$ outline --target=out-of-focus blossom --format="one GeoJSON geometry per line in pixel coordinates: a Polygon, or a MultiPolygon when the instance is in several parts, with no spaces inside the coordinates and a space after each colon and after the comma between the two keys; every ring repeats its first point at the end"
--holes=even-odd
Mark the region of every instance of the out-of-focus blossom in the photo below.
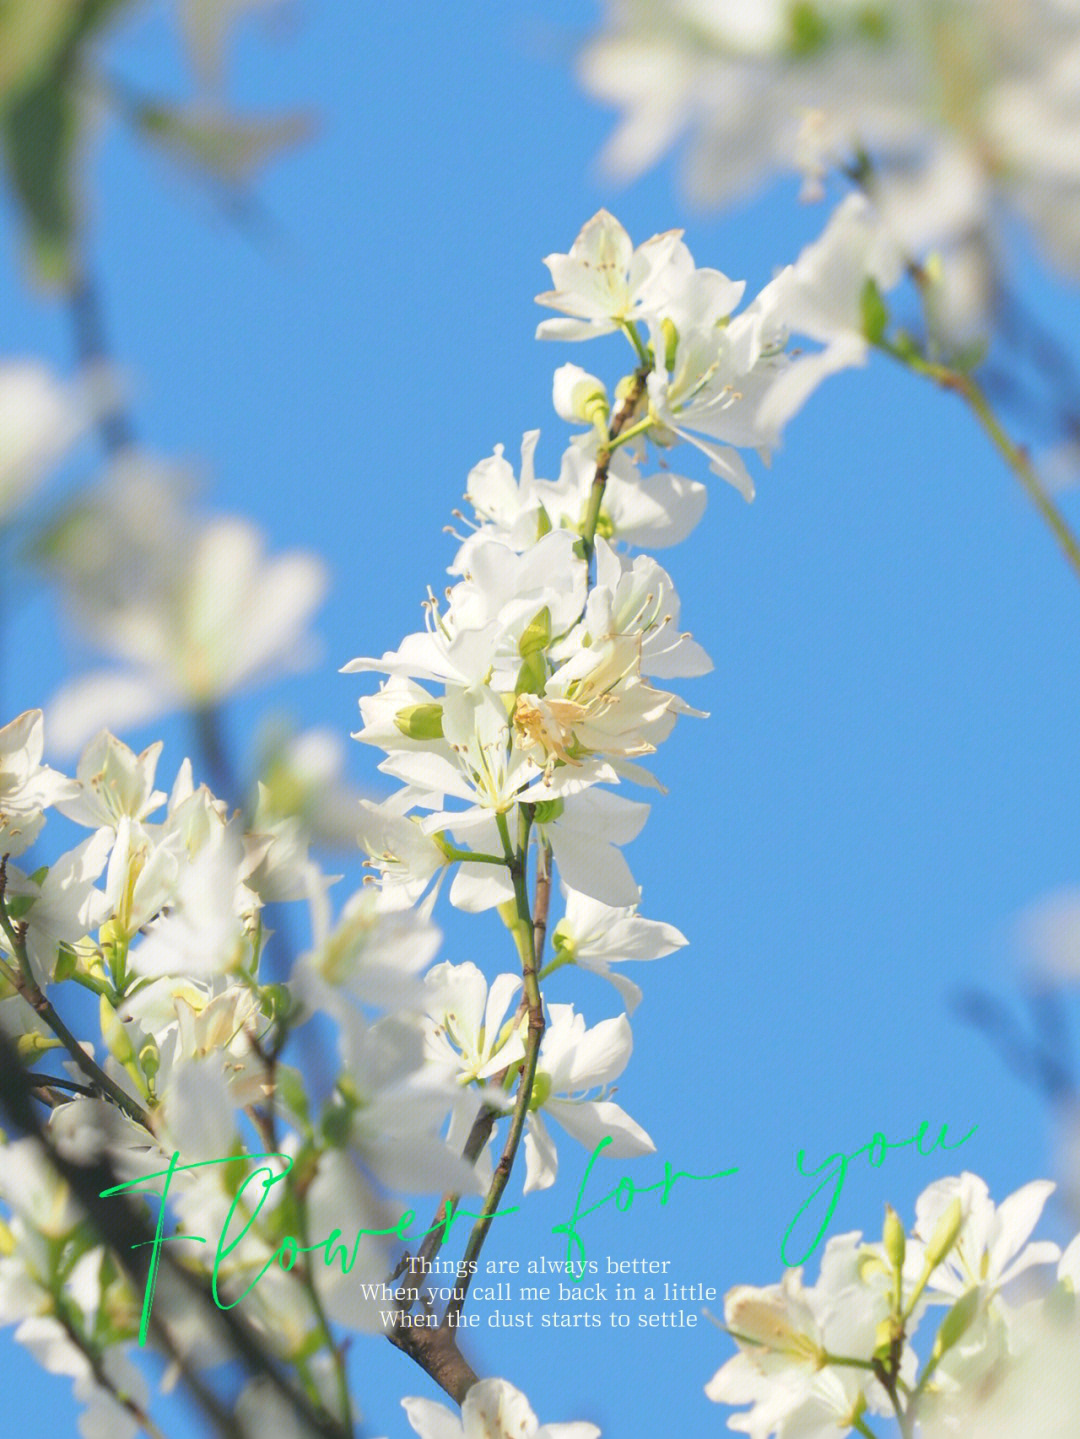
{"type": "Polygon", "coordinates": [[[591,1423],[577,1422],[540,1425],[524,1394],[502,1379],[484,1379],[472,1385],[465,1396],[459,1416],[445,1406],[424,1398],[405,1398],[402,1402],[411,1427],[423,1439],[597,1439],[601,1431],[591,1423]]]}
{"type": "Polygon", "coordinates": [[[1017,941],[1040,983],[1052,985],[1071,985],[1080,982],[1080,888],[1065,888],[1044,897],[1022,915],[1017,924],[1017,941]]]}
{"type": "Polygon", "coordinates": [[[0,361],[0,525],[4,524],[46,478],[49,472],[90,423],[93,413],[85,387],[69,386],[59,381],[45,365],[34,361],[0,361]]]}
{"type": "Polygon", "coordinates": [[[937,246],[954,265],[984,274],[974,311],[989,299],[988,273],[998,251],[999,214],[1003,200],[1028,221],[1055,260],[1074,274],[1080,269],[1080,151],[1075,142],[1080,115],[1080,10],[1059,0],[977,0],[887,0],[867,6],[852,0],[763,0],[606,0],[601,30],[581,56],[580,74],[588,91],[619,108],[622,120],[605,153],[609,166],[626,178],[652,165],[682,137],[689,136],[684,179],[694,200],[720,204],[782,172],[801,171],[807,196],[818,196],[828,170],[870,160],[873,189],[902,244],[915,256],[937,246]]]}
{"type": "Polygon", "coordinates": [[[201,522],[187,512],[172,482],[130,459],[100,491],[61,523],[41,553],[59,583],[75,623],[92,644],[125,667],[93,672],[65,684],[50,705],[50,739],[64,752],[72,751],[103,724],[117,730],[178,710],[199,711],[269,675],[303,666],[313,657],[307,626],[327,587],[324,566],[315,556],[298,552],[266,558],[262,536],[247,520],[230,518],[201,522]]]}

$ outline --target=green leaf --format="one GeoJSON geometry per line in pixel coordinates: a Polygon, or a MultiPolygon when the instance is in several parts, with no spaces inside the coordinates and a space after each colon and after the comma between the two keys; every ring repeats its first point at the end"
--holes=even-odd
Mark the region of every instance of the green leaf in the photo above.
{"type": "Polygon", "coordinates": [[[525,658],[546,649],[551,641],[551,618],[549,606],[545,606],[538,611],[524,631],[519,642],[519,653],[525,658]]]}
{"type": "Polygon", "coordinates": [[[158,145],[177,161],[193,166],[225,184],[242,186],[283,150],[301,143],[310,137],[314,129],[313,117],[299,113],[262,117],[237,116],[205,105],[170,105],[163,103],[143,103],[132,108],[131,115],[136,127],[145,138],[158,145]]]}
{"type": "Polygon", "coordinates": [[[873,277],[867,277],[861,293],[861,310],[863,334],[871,344],[878,345],[883,338],[889,323],[889,311],[873,277]]]}
{"type": "Polygon", "coordinates": [[[81,0],[0,0],[0,111],[4,110],[25,91],[34,87],[46,77],[59,51],[72,32],[75,18],[81,6],[81,0]]]}
{"type": "Polygon", "coordinates": [[[11,188],[24,214],[32,256],[41,279],[52,286],[69,283],[73,273],[75,240],[79,217],[76,172],[81,126],[80,107],[71,85],[52,80],[28,92],[5,112],[0,133],[11,188]]]}
{"type": "Polygon", "coordinates": [[[542,650],[537,649],[529,653],[524,659],[515,684],[515,695],[529,694],[542,695],[546,684],[547,668],[542,650]]]}
{"type": "Polygon", "coordinates": [[[77,171],[83,131],[82,52],[119,10],[134,3],[129,0],[0,0],[0,142],[12,191],[24,215],[33,259],[40,278],[48,285],[65,285],[71,282],[79,216],[77,171]],[[5,43],[14,41],[14,57],[5,43]]]}

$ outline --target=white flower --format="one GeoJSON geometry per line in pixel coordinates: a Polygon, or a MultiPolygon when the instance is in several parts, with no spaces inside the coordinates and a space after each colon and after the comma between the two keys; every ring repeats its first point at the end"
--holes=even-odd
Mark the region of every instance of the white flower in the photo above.
{"type": "Polygon", "coordinates": [[[916,1201],[917,1222],[909,1246],[909,1263],[913,1272],[936,1226],[954,1199],[960,1199],[963,1222],[956,1242],[932,1275],[928,1291],[947,1299],[957,1299],[974,1285],[992,1294],[1034,1265],[1057,1261],[1061,1255],[1058,1245],[1048,1241],[1027,1242],[1055,1185],[1049,1181],[1032,1181],[995,1206],[983,1179],[967,1171],[960,1176],[942,1179],[930,1185],[916,1201]]]}
{"type": "Polygon", "coordinates": [[[423,1398],[408,1397],[402,1400],[410,1425],[422,1439],[597,1439],[601,1432],[595,1425],[585,1422],[558,1423],[540,1426],[524,1395],[503,1379],[484,1379],[473,1384],[463,1399],[460,1417],[445,1406],[423,1398]]]}
{"type": "Polygon", "coordinates": [[[552,940],[556,959],[594,972],[609,980],[621,995],[630,1014],[643,996],[638,986],[610,969],[612,963],[633,960],[649,960],[665,956],[688,942],[679,930],[664,922],[647,920],[638,915],[635,906],[612,908],[568,888],[565,914],[554,929],[552,940]]]}
{"type": "Polygon", "coordinates": [[[865,284],[871,279],[882,294],[897,285],[902,273],[902,257],[893,237],[885,228],[870,202],[861,194],[851,194],[836,208],[820,238],[805,248],[794,265],[783,270],[757,298],[750,310],[761,315],[767,331],[801,334],[825,345],[821,351],[795,359],[771,384],[758,409],[757,421],[765,433],[778,433],[822,380],[842,369],[865,364],[869,347],[864,335],[862,297],[865,284]]]}
{"type": "Polygon", "coordinates": [[[39,887],[27,917],[26,948],[38,983],[50,982],[53,978],[60,944],[73,945],[104,923],[111,913],[111,906],[105,895],[94,887],[107,862],[112,843],[112,832],[103,828],[71,851],[60,856],[50,867],[39,887]]]}
{"type": "Polygon", "coordinates": [[[428,1057],[446,1067],[460,1085],[486,1080],[524,1058],[524,1036],[528,1015],[523,1012],[512,1021],[504,1023],[509,1004],[521,987],[520,975],[499,974],[489,987],[481,971],[471,963],[456,965],[445,962],[432,969],[425,978],[424,1009],[429,1022],[424,1031],[428,1057]]]}
{"type": "MultiPolygon", "coordinates": [[[[667,547],[679,543],[689,535],[704,513],[708,491],[704,484],[664,470],[644,477],[627,449],[618,449],[611,455],[598,526],[598,535],[635,546],[667,547]]],[[[559,479],[543,486],[544,505],[553,522],[576,529],[584,519],[596,467],[595,455],[576,441],[564,452],[559,479]]]]}
{"type": "Polygon", "coordinates": [[[537,328],[537,338],[571,340],[586,339],[616,330],[623,324],[652,319],[665,299],[693,267],[693,260],[681,240],[681,230],[657,235],[635,248],[622,225],[603,209],[584,226],[567,254],[552,254],[544,260],[556,288],[537,296],[537,302],[574,318],[544,320],[537,328]]]}
{"type": "Polygon", "coordinates": [[[57,808],[69,819],[91,828],[115,828],[124,816],[139,821],[144,820],[166,800],[165,793],[154,789],[154,777],[164,742],[158,741],[136,756],[130,748],[107,731],[102,731],[83,751],[75,774],[80,793],[74,798],[58,803],[57,808]]]}
{"type": "Polygon", "coordinates": [[[41,710],[31,710],[24,713],[0,729],[0,851],[12,855],[21,854],[36,838],[45,821],[44,810],[62,800],[73,797],[77,790],[75,783],[41,763],[43,748],[43,718],[41,710]]]}
{"type": "MultiPolygon", "coordinates": [[[[889,1314],[890,1274],[878,1246],[861,1244],[860,1233],[831,1238],[823,1257],[819,1279],[811,1289],[803,1286],[801,1269],[787,1269],[780,1284],[762,1288],[738,1285],[725,1296],[725,1323],[738,1345],[738,1353],[723,1365],[704,1390],[711,1400],[732,1405],[751,1404],[750,1412],[729,1417],[729,1427],[762,1439],[774,1433],[782,1439],[827,1439],[848,1429],[864,1407],[881,1414],[892,1410],[886,1394],[867,1366],[827,1365],[826,1355],[869,1361],[877,1348],[879,1327],[889,1314]]],[[[912,1382],[918,1361],[908,1346],[902,1355],[901,1374],[905,1385],[912,1382]]]]}
{"type": "Polygon", "coordinates": [[[550,1187],[557,1175],[557,1152],[540,1112],[544,1112],[591,1152],[605,1137],[611,1141],[602,1152],[606,1157],[633,1157],[654,1151],[655,1145],[647,1133],[608,1096],[610,1083],[626,1068],[632,1049],[632,1034],[625,1014],[586,1029],[584,1017],[575,1013],[572,1005],[549,1005],[550,1020],[541,1043],[527,1123],[525,1193],[550,1187]],[[586,1097],[598,1087],[601,1093],[595,1098],[586,1097]]]}
{"type": "Polygon", "coordinates": [[[418,818],[403,812],[402,803],[409,798],[409,792],[404,790],[379,804],[365,799],[360,802],[357,826],[360,848],[369,856],[365,863],[379,872],[381,892],[388,903],[407,907],[419,901],[431,879],[445,868],[447,861],[436,842],[424,831],[418,818]]]}
{"type": "Polygon", "coordinates": [[[575,536],[568,531],[557,530],[545,535],[521,554],[494,539],[479,539],[470,551],[468,575],[450,590],[445,614],[432,598],[427,605],[428,630],[407,636],[396,651],[384,654],[381,659],[357,658],[342,668],[345,673],[374,671],[426,681],[435,680],[473,690],[483,685],[512,692],[522,664],[521,641],[542,611],[547,613],[551,635],[564,633],[578,618],[585,600],[588,579],[586,562],[574,553],[575,536]]]}
{"type": "Polygon", "coordinates": [[[619,847],[633,840],[641,832],[650,809],[648,804],[631,800],[584,782],[567,781],[560,796],[549,807],[537,808],[536,823],[539,834],[551,847],[560,873],[568,885],[613,908],[634,903],[640,892],[629,866],[619,847]]]}
{"type": "Polygon", "coordinates": [[[259,769],[261,784],[254,828],[277,819],[297,817],[301,820],[312,844],[351,850],[355,843],[360,792],[351,785],[346,775],[346,753],[343,738],[330,728],[314,728],[297,733],[276,732],[264,746],[264,757],[259,769]]]}
{"type": "Polygon", "coordinates": [[[388,904],[380,893],[369,887],[355,892],[346,902],[338,919],[332,922],[325,897],[313,907],[314,948],[299,959],[293,976],[299,992],[316,1010],[329,1002],[331,990],[348,997],[349,1003],[394,1008],[409,1006],[419,997],[416,982],[419,972],[428,966],[438,951],[441,933],[420,911],[388,904]]]}

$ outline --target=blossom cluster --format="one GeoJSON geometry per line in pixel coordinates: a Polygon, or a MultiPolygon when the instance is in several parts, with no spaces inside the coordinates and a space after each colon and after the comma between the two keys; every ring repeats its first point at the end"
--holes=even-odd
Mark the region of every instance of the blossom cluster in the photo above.
{"type": "MultiPolygon", "coordinates": [[[[675,546],[702,518],[707,487],[667,467],[679,442],[705,454],[712,472],[752,499],[748,450],[767,460],[788,422],[825,376],[864,361],[873,336],[868,303],[898,283],[902,256],[869,200],[851,195],[816,242],[741,309],[744,285],[695,264],[678,231],[635,245],[615,217],[601,210],[564,254],[551,255],[539,339],[573,342],[620,333],[631,347],[631,368],[611,384],[571,362],[554,372],[553,408],[574,430],[553,480],[537,474],[538,431],[526,433],[516,473],[500,446],[469,473],[445,594],[427,593],[424,626],[383,656],[354,659],[345,671],[385,677],[360,703],[359,741],[378,750],[391,794],[343,805],[334,746],[318,735],[280,742],[246,816],[196,780],[189,762],[158,790],[159,743],[137,754],[106,729],[88,742],[72,777],[44,765],[44,715],[30,710],[0,730],[0,1028],[15,1044],[56,1154],[78,1163],[98,1158],[151,1194],[170,1173],[169,1203],[183,1235],[171,1250],[195,1271],[208,1266],[193,1236],[241,1232],[215,1269],[214,1284],[325,1412],[349,1422],[343,1348],[334,1330],[386,1332],[386,1313],[434,1315],[434,1294],[407,1290],[392,1239],[438,1253],[464,1196],[483,1195],[464,1253],[474,1260],[522,1149],[525,1193],[550,1187],[558,1175],[557,1127],[587,1150],[627,1158],[653,1150],[653,1139],[612,1095],[633,1051],[631,1018],[644,996],[621,966],[668,956],[687,943],[675,925],[640,914],[642,891],[624,851],[644,827],[650,806],[623,787],[663,790],[651,763],[680,720],[702,718],[682,687],[712,669],[707,653],[684,629],[676,581],[647,550],[675,546]],[[442,959],[434,913],[445,885],[447,902],[465,912],[495,911],[510,933],[514,966],[442,959]],[[372,879],[339,902],[313,848],[354,832],[372,879]],[[347,1212],[358,1226],[347,1264],[297,1262],[297,1236],[330,1236],[347,1212]],[[18,867],[51,813],[88,833],[45,867],[18,867]],[[572,982],[581,968],[611,981],[623,1012],[590,1024],[572,982]],[[310,940],[294,958],[266,922],[267,904],[287,905],[310,940]],[[84,1007],[70,1029],[58,1007],[76,988],[97,1000],[99,1033],[87,1039],[84,1007]],[[405,1233],[399,1211],[419,1194],[438,1206],[431,1229],[405,1233]],[[223,1161],[261,1152],[272,1166],[254,1189],[223,1161]],[[312,1093],[299,1066],[305,1043],[317,1047],[324,1074],[312,1093]]],[[[86,633],[132,668],[76,682],[49,711],[68,745],[110,703],[125,724],[180,706],[206,716],[227,686],[295,657],[324,578],[310,556],[263,562],[258,536],[240,521],[195,521],[170,480],[130,453],[43,546],[86,633]],[[133,574],[114,584],[120,552],[133,574]]],[[[907,1249],[892,1224],[881,1247],[834,1240],[813,1290],[792,1273],[776,1291],[734,1291],[726,1318],[743,1351],[712,1382],[712,1397],[755,1406],[732,1427],[791,1436],[874,1412],[915,1380],[908,1340],[928,1304],[949,1294],[968,1316],[971,1275],[984,1305],[961,1332],[993,1334],[1045,1190],[1033,1185],[995,1212],[971,1176],[928,1192],[907,1249]]],[[[0,1144],[0,1316],[50,1369],[74,1378],[86,1435],[132,1436],[150,1399],[128,1353],[142,1333],[140,1297],[33,1136],[0,1144]]],[[[426,1399],[405,1400],[408,1420],[423,1437],[593,1439],[590,1423],[540,1425],[521,1392],[492,1378],[469,1388],[459,1421],[426,1399]]],[[[174,1364],[198,1371],[221,1359],[218,1329],[162,1302],[160,1342],[174,1364]]],[[[281,1395],[253,1377],[236,1410],[248,1433],[284,1429],[281,1395]]],[[[957,1333],[922,1391],[947,1416],[947,1380],[962,1351],[957,1333]]],[[[468,1290],[465,1263],[441,1330],[468,1290]]],[[[50,461],[45,444],[25,447],[27,467],[50,461]]]]}
{"type": "Polygon", "coordinates": [[[1046,1345],[1075,1346],[1080,1320],[1080,1234],[1063,1253],[1051,1242],[1029,1240],[1054,1184],[1031,1182],[995,1207],[984,1181],[968,1173],[934,1182],[916,1201],[916,1221],[909,1235],[894,1210],[888,1208],[881,1242],[864,1241],[861,1232],[835,1236],[828,1241],[815,1285],[804,1284],[801,1268],[787,1270],[781,1283],[764,1288],[737,1286],[725,1298],[725,1327],[739,1348],[706,1385],[707,1396],[720,1403],[752,1406],[729,1417],[728,1427],[760,1439],[824,1439],[868,1427],[864,1416],[895,1415],[908,1435],[917,1421],[926,1435],[1019,1434],[1021,1427],[998,1427],[1022,1393],[1030,1406],[1037,1398],[1047,1417],[1039,1432],[1066,1435],[1076,1413],[1061,1377],[1040,1369],[1037,1353],[1046,1345]],[[928,1353],[919,1358],[913,1338],[935,1310],[941,1315],[928,1353]],[[1056,1263],[1055,1282],[1024,1293],[1017,1279],[1029,1280],[1056,1263]]]}
{"type": "Polygon", "coordinates": [[[1002,265],[1006,242],[999,220],[1004,203],[1031,225],[1044,249],[1074,277],[1080,270],[1080,163],[1075,138],[1080,112],[1080,9],[1058,0],[874,0],[766,0],[606,0],[602,27],[580,57],[580,76],[591,94],[619,108],[622,120],[606,151],[610,166],[623,176],[639,173],[688,133],[687,184],[695,199],[720,204],[778,172],[801,172],[806,196],[817,197],[830,170],[846,170],[869,179],[891,233],[912,257],[937,249],[949,274],[940,291],[956,326],[982,319],[1002,265]]]}

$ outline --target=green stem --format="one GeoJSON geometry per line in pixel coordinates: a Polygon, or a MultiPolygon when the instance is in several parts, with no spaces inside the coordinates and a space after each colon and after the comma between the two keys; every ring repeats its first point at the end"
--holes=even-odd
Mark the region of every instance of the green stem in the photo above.
{"type": "Polygon", "coordinates": [[[1013,441],[996,416],[982,388],[973,377],[946,365],[907,351],[887,341],[881,341],[880,348],[913,372],[930,379],[944,390],[958,395],[969,407],[982,429],[1018,480],[1042,519],[1049,527],[1074,574],[1080,579],[1080,544],[1065,518],[1045,488],[1025,448],[1013,441]]]}
{"type": "Polygon", "coordinates": [[[530,907],[525,868],[531,822],[525,807],[519,807],[519,845],[516,851],[511,849],[506,815],[501,813],[497,817],[501,837],[509,855],[514,855],[510,867],[514,885],[515,911],[513,934],[522,964],[524,998],[528,1019],[525,1047],[508,1133],[485,1200],[480,1218],[474,1224],[464,1253],[461,1267],[465,1272],[460,1278],[443,1316],[442,1325],[455,1323],[464,1305],[476,1260],[482,1248],[510,1176],[523,1134],[531,1099],[544,1023],[541,993],[538,978],[538,957],[533,916],[530,907]]]}
{"type": "MultiPolygon", "coordinates": [[[[595,537],[610,465],[612,449],[632,417],[645,391],[647,378],[652,366],[646,355],[641,366],[636,372],[629,392],[611,422],[608,433],[608,444],[598,451],[595,470],[582,531],[586,559],[591,560],[595,545],[595,537]]],[[[636,426],[635,432],[641,431],[641,426],[636,426]]]]}
{"type": "Polygon", "coordinates": [[[460,849],[446,841],[441,841],[439,847],[449,862],[476,863],[494,864],[505,867],[508,862],[505,856],[500,856],[477,853],[460,849]]]}
{"type": "MultiPolygon", "coordinates": [[[[329,1351],[333,1361],[339,1412],[338,1417],[346,1434],[351,1435],[355,1432],[345,1355],[345,1345],[335,1341],[326,1312],[318,1292],[309,1264],[305,1263],[303,1267],[303,1282],[315,1315],[318,1329],[324,1348],[329,1351]]],[[[308,1249],[311,1245],[306,1196],[293,1194],[303,1245],[308,1249]]],[[[316,1388],[313,1400],[317,1405],[321,1402],[316,1388]]]]}
{"type": "Polygon", "coordinates": [[[652,362],[649,352],[641,336],[636,323],[624,320],[620,323],[623,331],[633,346],[641,365],[651,368],[652,362]]]}
{"type": "Polygon", "coordinates": [[[53,1006],[32,977],[28,982],[21,970],[26,957],[25,945],[12,926],[4,905],[0,900],[0,924],[20,959],[20,971],[15,970],[0,958],[0,973],[20,994],[59,1039],[83,1074],[92,1081],[97,1090],[107,1095],[128,1116],[147,1130],[152,1132],[149,1114],[102,1070],[86,1052],[61,1019],[53,1006]]]}

